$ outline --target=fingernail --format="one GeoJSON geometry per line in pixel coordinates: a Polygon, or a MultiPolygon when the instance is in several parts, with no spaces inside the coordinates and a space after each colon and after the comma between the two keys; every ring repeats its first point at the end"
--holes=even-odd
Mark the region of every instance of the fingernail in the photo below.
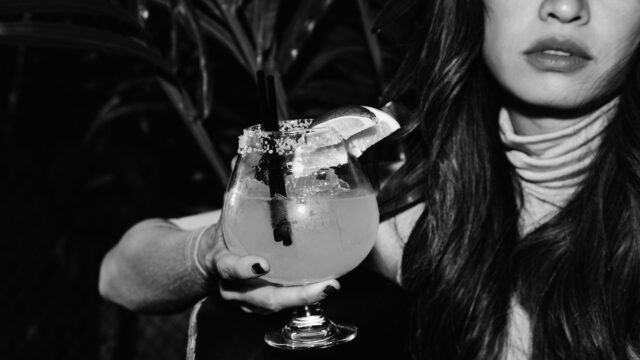
{"type": "Polygon", "coordinates": [[[323,293],[327,296],[329,296],[338,292],[338,290],[334,287],[332,285],[328,285],[323,289],[323,293]]]}
{"type": "Polygon", "coordinates": [[[261,266],[259,263],[256,263],[252,265],[252,270],[255,274],[260,275],[265,274],[266,272],[261,266]]]}

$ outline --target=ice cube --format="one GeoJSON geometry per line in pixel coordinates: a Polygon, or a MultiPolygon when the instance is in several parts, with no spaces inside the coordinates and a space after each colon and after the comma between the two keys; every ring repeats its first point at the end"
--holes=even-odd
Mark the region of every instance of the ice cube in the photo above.
{"type": "Polygon", "coordinates": [[[348,154],[344,147],[344,143],[340,142],[341,143],[320,147],[313,145],[305,145],[297,147],[292,161],[292,172],[295,177],[301,177],[310,175],[324,168],[339,166],[348,162],[348,154]]]}
{"type": "Polygon", "coordinates": [[[338,177],[334,170],[335,169],[321,169],[310,175],[300,177],[296,177],[293,175],[287,176],[285,180],[285,185],[288,195],[299,199],[303,199],[307,197],[320,196],[333,196],[350,191],[349,184],[338,177]]]}
{"type": "Polygon", "coordinates": [[[246,177],[240,179],[235,190],[247,196],[253,197],[264,198],[270,198],[270,190],[268,186],[262,182],[256,179],[250,177],[246,177]]]}

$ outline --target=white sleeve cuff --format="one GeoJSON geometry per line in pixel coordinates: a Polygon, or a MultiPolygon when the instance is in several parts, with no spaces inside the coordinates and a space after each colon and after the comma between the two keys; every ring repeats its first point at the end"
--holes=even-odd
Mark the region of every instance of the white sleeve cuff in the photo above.
{"type": "Polygon", "coordinates": [[[221,214],[221,209],[211,211],[207,212],[183,217],[179,218],[169,219],[168,220],[183,230],[191,231],[211,225],[218,222],[220,218],[221,214]]]}

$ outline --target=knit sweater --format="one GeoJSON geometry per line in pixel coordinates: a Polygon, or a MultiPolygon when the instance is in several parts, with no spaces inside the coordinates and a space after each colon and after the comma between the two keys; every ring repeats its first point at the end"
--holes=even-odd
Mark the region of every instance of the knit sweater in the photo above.
{"type": "MultiPolygon", "coordinates": [[[[595,156],[602,139],[602,133],[613,113],[616,101],[612,101],[591,115],[570,126],[554,132],[536,135],[520,135],[516,134],[508,113],[505,109],[501,110],[499,121],[501,138],[507,149],[506,155],[516,171],[523,193],[519,217],[519,229],[522,236],[526,235],[542,223],[554,216],[568,201],[578,188],[585,176],[589,165],[595,156]]],[[[513,298],[509,323],[509,334],[505,359],[510,360],[524,360],[529,358],[531,353],[531,338],[530,319],[517,300],[513,298]]]]}

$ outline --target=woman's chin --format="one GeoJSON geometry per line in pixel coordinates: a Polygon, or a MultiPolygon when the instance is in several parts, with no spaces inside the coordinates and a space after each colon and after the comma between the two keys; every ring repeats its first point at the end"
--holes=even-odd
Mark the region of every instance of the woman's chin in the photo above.
{"type": "Polygon", "coordinates": [[[606,95],[612,91],[607,91],[603,88],[585,87],[584,77],[571,79],[553,75],[549,75],[540,77],[530,76],[528,72],[523,72],[520,78],[510,77],[508,81],[504,80],[500,82],[511,98],[517,99],[522,103],[528,104],[529,106],[566,111],[581,109],[592,106],[595,103],[606,103],[611,97],[606,95]]]}
{"type": "Polygon", "coordinates": [[[586,96],[575,91],[548,91],[544,92],[530,92],[517,94],[513,93],[507,95],[505,106],[526,115],[533,117],[546,117],[569,118],[577,117],[592,112],[612,99],[613,95],[586,96]]]}

